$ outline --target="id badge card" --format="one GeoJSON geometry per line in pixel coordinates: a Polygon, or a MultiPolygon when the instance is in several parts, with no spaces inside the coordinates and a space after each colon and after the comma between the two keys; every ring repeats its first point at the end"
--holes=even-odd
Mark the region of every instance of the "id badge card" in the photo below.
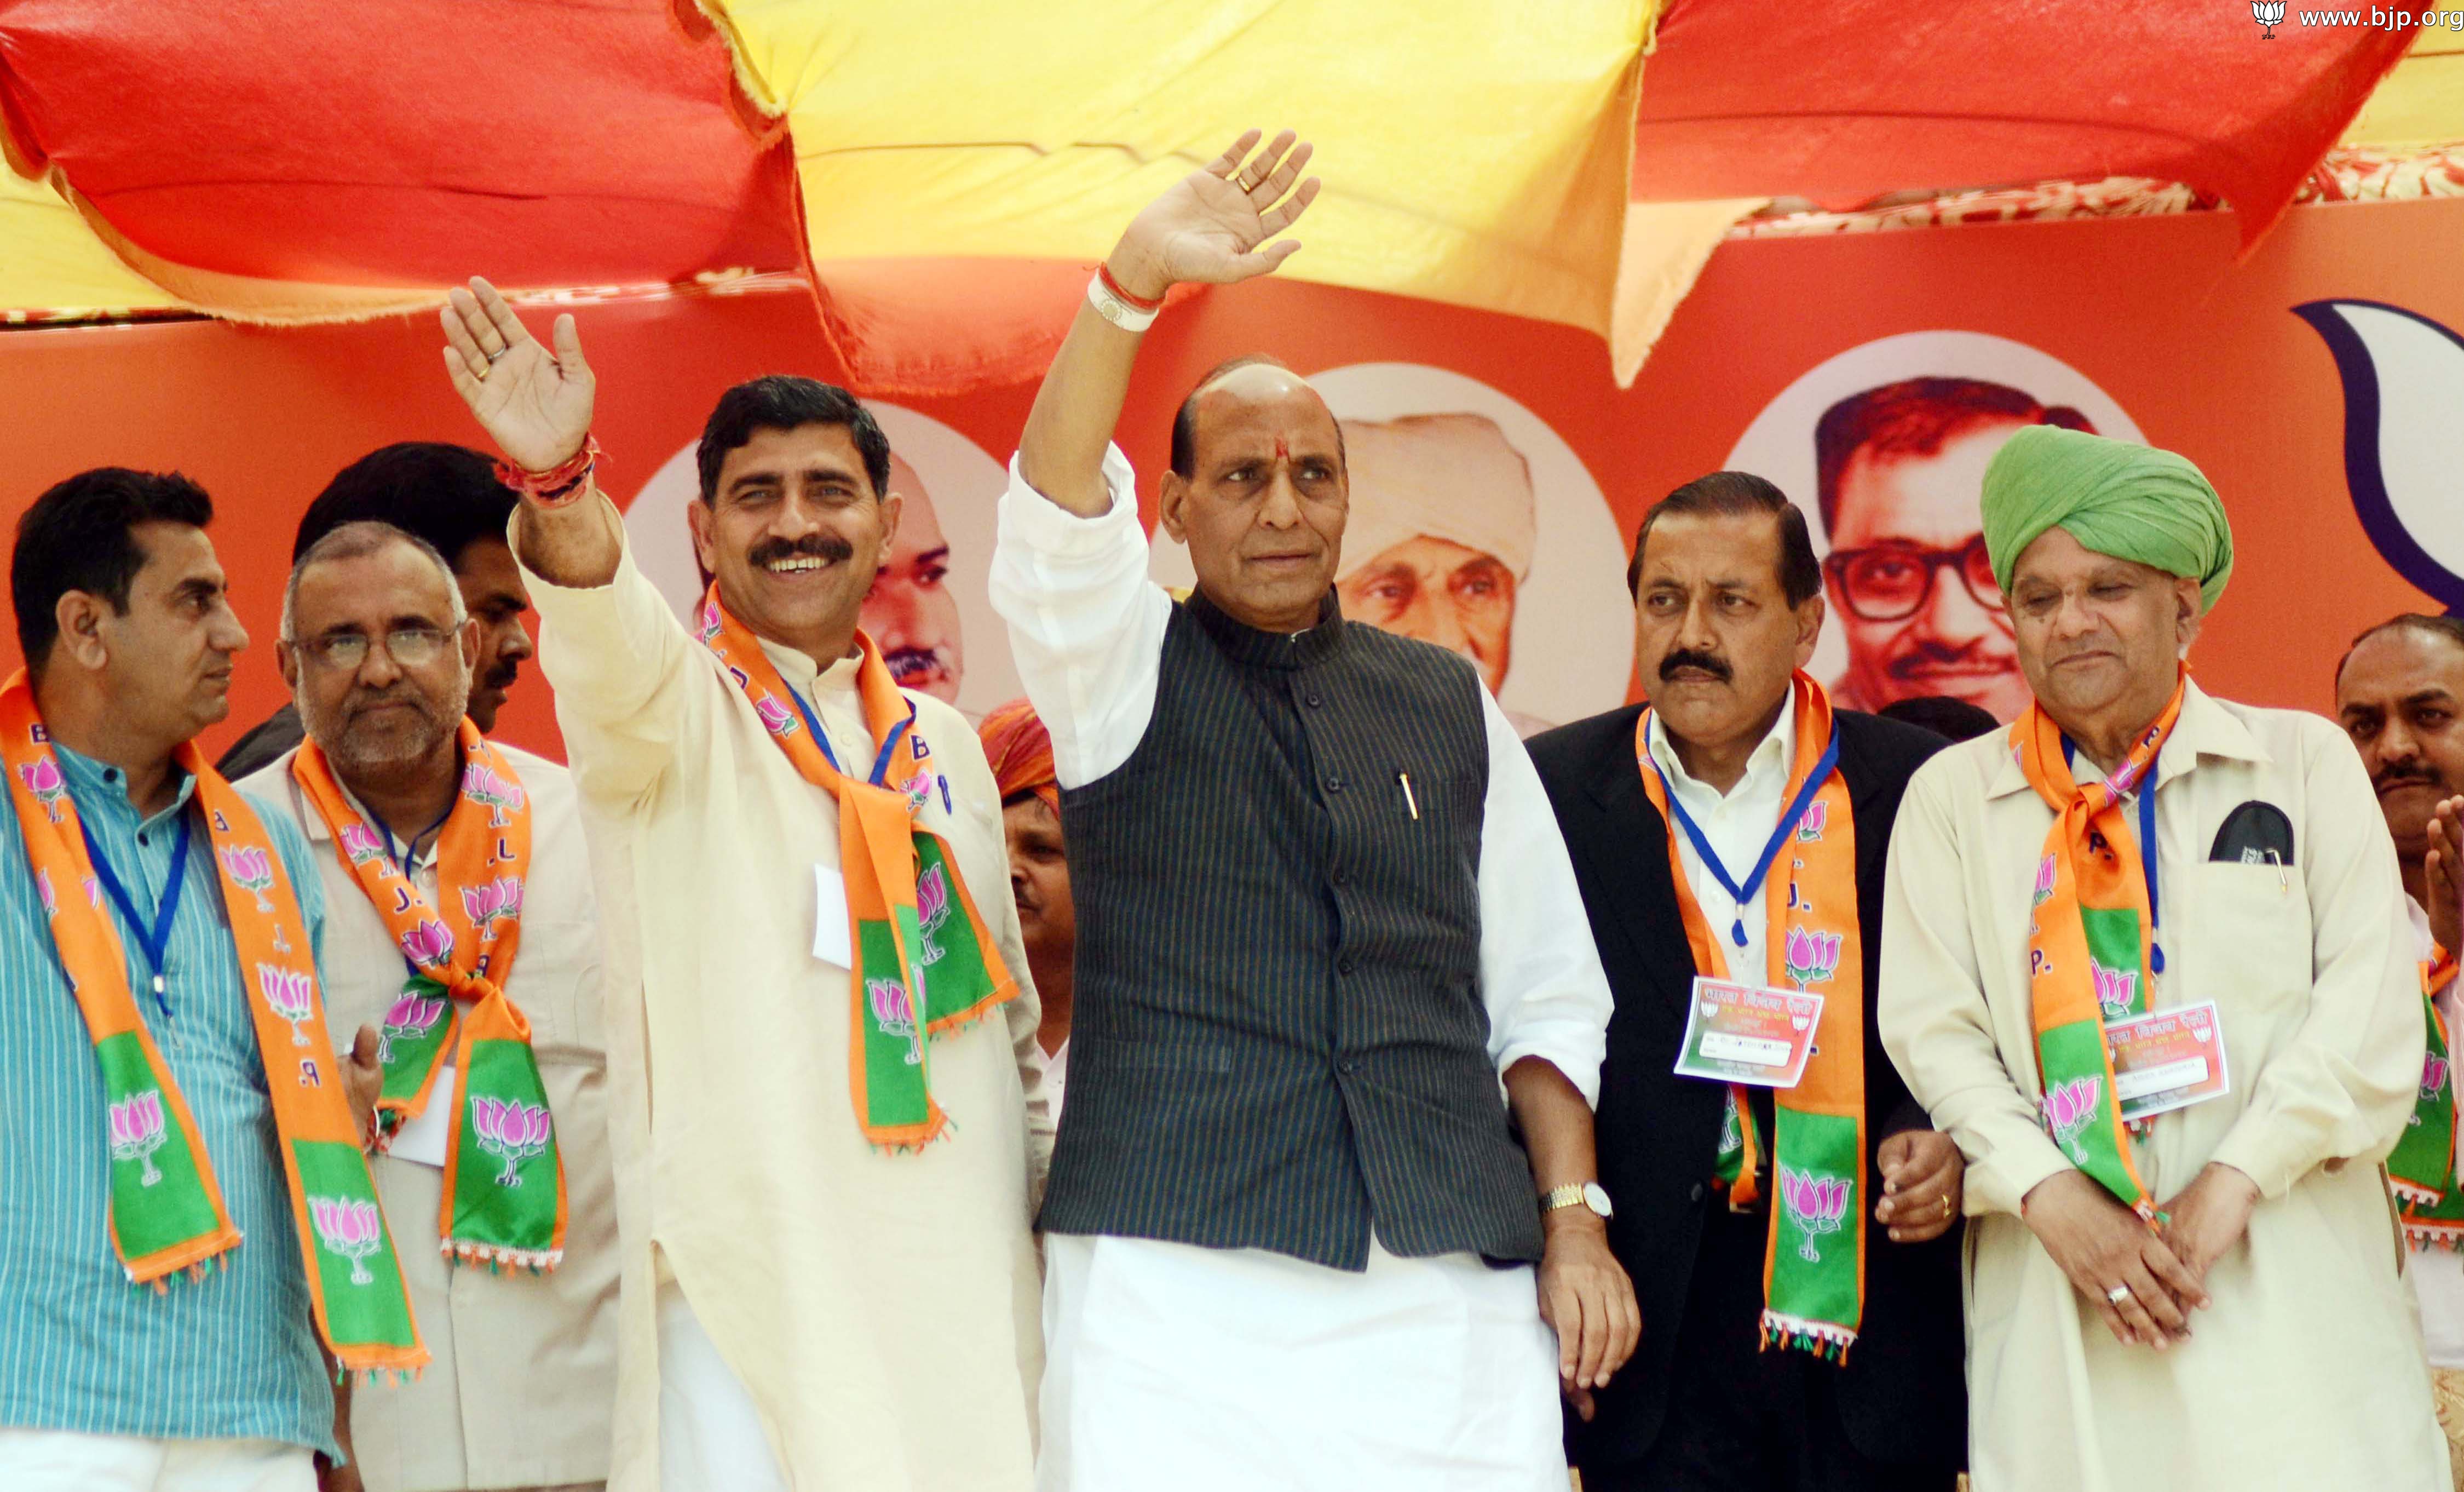
{"type": "Polygon", "coordinates": [[[450,1127],[458,1116],[458,1074],[450,1062],[442,1067],[431,1084],[429,1102],[418,1116],[404,1124],[395,1134],[385,1153],[392,1158],[441,1169],[446,1164],[450,1127]]]}
{"type": "Polygon", "coordinates": [[[1793,1088],[1800,1080],[1813,1046],[1825,998],[1819,994],[1740,984],[1697,975],[1693,983],[1687,1025],[1675,1069],[1677,1075],[1782,1089],[1793,1088]]]}
{"type": "Polygon", "coordinates": [[[2219,1016],[2213,1000],[2105,1023],[2105,1037],[2115,1075],[2115,1093],[2123,1121],[2133,1123],[2222,1096],[2229,1091],[2229,1079],[2219,1016]]]}

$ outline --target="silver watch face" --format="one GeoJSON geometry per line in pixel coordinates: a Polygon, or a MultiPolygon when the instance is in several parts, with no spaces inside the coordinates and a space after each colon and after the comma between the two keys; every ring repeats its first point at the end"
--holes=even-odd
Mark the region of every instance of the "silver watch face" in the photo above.
{"type": "Polygon", "coordinates": [[[1610,1198],[1604,1188],[1597,1183],[1586,1183],[1583,1189],[1583,1199],[1587,1207],[1597,1215],[1607,1218],[1614,1214],[1610,1198]]]}

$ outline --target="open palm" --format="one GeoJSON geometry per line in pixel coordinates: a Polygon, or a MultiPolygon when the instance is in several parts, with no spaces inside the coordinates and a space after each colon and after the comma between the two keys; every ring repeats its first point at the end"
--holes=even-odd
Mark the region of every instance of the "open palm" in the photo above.
{"type": "Polygon", "coordinates": [[[571,314],[559,315],[554,325],[554,353],[532,337],[501,295],[483,278],[473,278],[468,289],[452,289],[441,319],[448,342],[444,354],[452,385],[505,457],[525,470],[543,471],[556,467],[581,449],[589,432],[595,400],[595,378],[583,355],[571,314]]]}
{"type": "Polygon", "coordinates": [[[1130,290],[1156,297],[1175,282],[1228,283],[1271,272],[1301,246],[1295,240],[1267,244],[1299,218],[1318,192],[1316,178],[1296,182],[1313,148],[1286,130],[1251,158],[1261,133],[1252,129],[1211,164],[1190,174],[1140,212],[1124,234],[1113,263],[1130,278],[1130,290]]]}

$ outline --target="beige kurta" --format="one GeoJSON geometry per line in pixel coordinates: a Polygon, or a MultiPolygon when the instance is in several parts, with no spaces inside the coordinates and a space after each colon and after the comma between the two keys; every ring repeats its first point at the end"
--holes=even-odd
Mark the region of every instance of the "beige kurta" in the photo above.
{"type": "Polygon", "coordinates": [[[2017,1214],[2022,1196],[2068,1164],[2041,1125],[2026,947],[2035,871],[2052,819],[1999,732],[1941,753],[1912,779],[1891,845],[1881,959],[1881,1035],[1914,1093],[1967,1154],[1967,1303],[1973,1480],[1978,1492],[2132,1492],[2145,1488],[2434,1488],[2448,1484],[2417,1324],[2401,1273],[2403,1246],[2377,1166],[2404,1130],[2423,1061],[2422,1008],[2398,868],[2365,773],[2343,732],[2316,716],[2218,702],[2192,685],[2159,767],[2157,805],[2162,940],[2168,968],[2154,986],[2157,1007],[2217,1001],[2232,1092],[2160,1119],[2137,1164],[2160,1201],[2179,1191],[2210,1159],[2239,1168],[2262,1189],[2245,1238],[2210,1269],[2211,1308],[2192,1316],[2192,1338],[2165,1353],[2117,1343],[2017,1214]],[[2277,805],[2291,821],[2295,853],[2290,865],[2209,859],[2227,814],[2251,799],[2277,805]]]}
{"type": "MultiPolygon", "coordinates": [[[[368,1492],[429,1492],[595,1482],[607,1478],[614,1387],[618,1258],[602,1013],[602,956],[598,911],[575,791],[566,768],[512,747],[499,746],[529,797],[533,840],[517,946],[506,996],[527,1018],[565,1170],[568,1213],[564,1261],[545,1276],[450,1267],[436,1247],[443,1171],[395,1155],[376,1161],[374,1170],[431,1363],[414,1383],[359,1388],[352,1402],[354,1450],[368,1492]]],[[[294,817],[315,853],[328,906],[321,972],[328,1027],[337,1051],[347,1051],[362,1025],[380,1024],[409,973],[390,930],[335,849],[333,832],[291,774],[296,749],[244,781],[245,790],[294,817]]],[[[423,894],[436,896],[434,847],[412,871],[423,894]]]]}
{"type": "MultiPolygon", "coordinates": [[[[567,590],[526,576],[542,622],[540,653],[583,802],[611,936],[607,1003],[624,1265],[613,1486],[655,1488],[659,1464],[655,1284],[663,1264],[756,1404],[780,1464],[798,1492],[1004,1492],[1031,1485],[1033,1407],[1042,1357],[1039,1273],[1029,1230],[1030,1193],[1049,1147],[1049,1124],[1026,1108],[1038,1012],[1030,989],[990,1019],[935,1040],[932,1089],[953,1122],[949,1137],[913,1155],[879,1154],[865,1141],[848,1094],[849,973],[815,957],[815,863],[838,865],[835,804],[798,773],[747,701],[634,566],[628,551],[608,587],[567,590]]],[[[935,794],[919,822],[944,835],[1007,968],[1027,988],[1026,964],[1009,894],[999,796],[972,727],[941,701],[909,692],[953,807],[935,794]]],[[[802,655],[764,646],[787,683],[811,699],[842,761],[871,756],[848,666],[821,677],[802,655]]]]}

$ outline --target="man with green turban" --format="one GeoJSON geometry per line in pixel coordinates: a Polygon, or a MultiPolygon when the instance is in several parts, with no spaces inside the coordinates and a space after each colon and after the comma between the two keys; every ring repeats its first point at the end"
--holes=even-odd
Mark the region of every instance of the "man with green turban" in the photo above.
{"type": "Polygon", "coordinates": [[[2214,488],[2181,456],[2061,429],[2030,428],[2010,438],[1986,472],[1981,524],[2035,703],[2011,729],[1941,752],[1912,778],[1891,845],[1881,946],[1881,1035],[1914,1095],[1966,1154],[1971,1472],[1976,1491],[2114,1492],[2145,1486],[2447,1486],[2447,1459],[2378,1164],[2405,1134],[2423,1072],[2426,1028],[2402,885],[2365,769],[2344,733],[2322,718],[2215,701],[2190,680],[2185,658],[2233,568],[2231,528],[2214,488]]]}

